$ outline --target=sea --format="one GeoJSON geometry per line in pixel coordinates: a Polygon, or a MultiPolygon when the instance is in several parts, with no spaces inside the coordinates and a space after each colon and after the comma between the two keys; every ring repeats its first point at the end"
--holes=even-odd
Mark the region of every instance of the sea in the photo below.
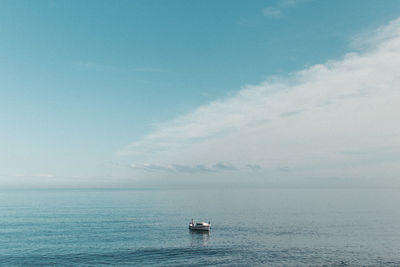
{"type": "Polygon", "coordinates": [[[0,266],[243,266],[400,266],[400,189],[297,189],[291,188],[221,189],[57,189],[35,190],[0,190],[0,266]],[[211,222],[211,232],[193,232],[188,229],[188,224],[192,220],[211,222]]]}

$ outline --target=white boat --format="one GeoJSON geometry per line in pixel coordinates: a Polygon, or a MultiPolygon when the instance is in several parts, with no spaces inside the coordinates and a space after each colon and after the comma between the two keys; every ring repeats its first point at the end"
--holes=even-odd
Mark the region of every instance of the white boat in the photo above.
{"type": "Polygon", "coordinates": [[[189,229],[192,230],[205,231],[209,231],[211,226],[210,222],[206,223],[207,222],[199,222],[195,223],[193,219],[192,220],[189,224],[189,229]]]}

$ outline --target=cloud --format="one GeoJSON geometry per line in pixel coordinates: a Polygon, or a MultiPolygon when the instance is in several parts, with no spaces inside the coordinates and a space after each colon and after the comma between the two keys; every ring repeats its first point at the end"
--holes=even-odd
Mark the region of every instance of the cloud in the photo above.
{"type": "Polygon", "coordinates": [[[361,50],[373,49],[378,43],[383,43],[390,44],[391,42],[395,42],[400,34],[399,19],[397,19],[390,22],[386,25],[382,26],[375,30],[373,35],[370,31],[368,31],[358,34],[353,37],[350,43],[352,47],[356,49],[361,50]]]}
{"type": "Polygon", "coordinates": [[[7,176],[18,178],[30,178],[28,177],[35,178],[53,178],[58,177],[52,174],[46,173],[38,173],[36,174],[19,174],[9,175],[7,176]]]}
{"type": "Polygon", "coordinates": [[[95,62],[87,61],[80,61],[75,63],[76,67],[80,68],[79,69],[92,71],[101,72],[123,72],[130,73],[134,72],[151,73],[173,73],[169,70],[161,68],[149,67],[123,67],[105,64],[95,62]]]}
{"type": "Polygon", "coordinates": [[[138,67],[136,68],[131,68],[130,71],[135,72],[142,72],[159,73],[170,73],[172,72],[166,69],[160,68],[143,67],[138,67]]]}
{"type": "Polygon", "coordinates": [[[156,164],[144,163],[142,164],[132,164],[131,167],[132,168],[136,170],[142,170],[149,171],[153,172],[153,171],[157,172],[161,171],[165,172],[166,171],[173,171],[174,169],[170,166],[165,166],[156,164]]]}
{"type": "Polygon", "coordinates": [[[267,7],[262,9],[262,13],[264,16],[277,18],[278,17],[282,16],[280,15],[282,14],[280,9],[275,7],[267,7]]]}
{"type": "Polygon", "coordinates": [[[193,165],[171,164],[173,165],[153,164],[148,163],[136,164],[131,164],[130,167],[135,170],[142,170],[152,172],[167,172],[190,173],[205,173],[225,171],[234,171],[238,170],[238,168],[229,163],[223,162],[218,162],[218,163],[208,166],[201,164],[193,165]]]}
{"type": "Polygon", "coordinates": [[[261,10],[263,15],[264,16],[272,18],[277,18],[281,17],[284,9],[292,8],[296,7],[299,1],[300,0],[279,0],[276,6],[270,6],[266,7],[261,10]]]}
{"type": "Polygon", "coordinates": [[[256,171],[263,169],[261,167],[261,166],[254,164],[247,164],[246,166],[251,170],[256,171]]]}
{"type": "Polygon", "coordinates": [[[218,163],[213,166],[215,168],[213,169],[220,170],[237,170],[237,168],[230,164],[225,162],[220,162],[218,163]]]}
{"type": "MultiPolygon", "coordinates": [[[[278,2],[278,6],[280,6],[282,8],[292,8],[296,6],[301,0],[281,0],[278,2]]],[[[304,3],[304,0],[303,1],[304,3]]]]}
{"type": "Polygon", "coordinates": [[[173,165],[174,169],[178,172],[193,173],[203,173],[213,172],[217,170],[215,170],[204,165],[197,165],[193,166],[187,165],[173,165]]]}
{"type": "Polygon", "coordinates": [[[150,162],[140,168],[178,172],[201,172],[201,167],[205,170],[245,170],[236,166],[260,166],[260,175],[264,175],[266,171],[275,170],[280,175],[292,173],[306,177],[317,176],[341,177],[379,177],[383,174],[394,178],[400,171],[400,132],[399,116],[400,106],[400,18],[385,26],[380,28],[367,40],[375,40],[368,50],[356,53],[348,53],[340,60],[318,64],[283,77],[270,79],[258,85],[246,85],[235,94],[199,107],[193,111],[161,124],[152,132],[120,150],[117,155],[128,157],[132,162],[150,162]],[[358,153],[343,153],[343,151],[362,151],[362,156],[358,153]],[[290,172],[282,171],[282,166],[290,166],[290,172]],[[162,168],[151,163],[156,161],[162,168]],[[200,161],[204,165],[196,165],[200,161]]]}
{"type": "Polygon", "coordinates": [[[290,171],[290,168],[286,166],[285,167],[281,167],[276,170],[283,172],[287,172],[290,171]]]}

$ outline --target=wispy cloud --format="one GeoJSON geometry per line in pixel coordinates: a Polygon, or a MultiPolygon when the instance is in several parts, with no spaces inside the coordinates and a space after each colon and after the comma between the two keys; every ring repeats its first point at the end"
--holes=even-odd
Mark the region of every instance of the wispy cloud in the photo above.
{"type": "Polygon", "coordinates": [[[129,69],[130,71],[135,72],[142,72],[159,73],[173,73],[169,70],[160,68],[142,67],[136,67],[138,68],[133,68],[129,69]]]}
{"type": "Polygon", "coordinates": [[[46,173],[35,173],[33,174],[19,174],[7,175],[8,177],[25,178],[55,178],[56,176],[52,174],[46,173]]]}
{"type": "Polygon", "coordinates": [[[296,7],[297,5],[300,1],[298,0],[279,0],[276,5],[266,7],[261,10],[263,15],[264,16],[272,18],[278,18],[282,16],[284,10],[287,9],[296,7]]]}
{"type": "Polygon", "coordinates": [[[260,85],[248,85],[234,95],[214,101],[198,108],[192,112],[162,124],[147,136],[130,144],[117,153],[126,156],[133,162],[151,162],[146,166],[141,168],[156,169],[152,162],[165,166],[174,171],[193,171],[223,169],[244,169],[236,167],[248,162],[249,166],[259,166],[264,170],[276,170],[283,175],[287,170],[301,172],[305,176],[315,175],[336,176],[379,176],[383,173],[393,176],[400,171],[400,127],[398,123],[398,117],[400,113],[400,47],[400,18],[377,30],[375,42],[368,51],[346,54],[343,59],[313,66],[281,78],[268,80],[260,85]],[[342,151],[368,151],[367,155],[360,156],[342,151]],[[214,162],[229,162],[229,165],[219,164],[214,162]],[[390,168],[391,172],[387,172],[384,168],[390,168]],[[205,164],[197,166],[196,162],[205,164]],[[389,150],[381,149],[389,146],[389,150]]]}
{"type": "Polygon", "coordinates": [[[167,165],[163,165],[147,163],[142,163],[144,164],[132,164],[130,167],[133,169],[138,170],[153,171],[157,172],[162,171],[174,171],[174,168],[171,166],[167,165]]]}
{"type": "Polygon", "coordinates": [[[286,166],[285,167],[281,167],[276,170],[283,172],[287,172],[290,171],[290,168],[286,166]]]}
{"type": "MultiPolygon", "coordinates": [[[[167,172],[190,173],[205,173],[225,171],[235,171],[239,170],[239,168],[228,163],[224,162],[219,162],[209,166],[202,164],[193,165],[173,164],[169,165],[157,164],[146,163],[138,164],[131,164],[130,167],[135,170],[142,170],[152,172],[167,172]]],[[[260,166],[255,165],[248,165],[244,167],[251,168],[256,168],[260,166]]]]}
{"type": "Polygon", "coordinates": [[[246,165],[250,170],[257,171],[258,171],[262,169],[260,165],[254,164],[248,164],[246,165]]]}
{"type": "Polygon", "coordinates": [[[102,72],[133,72],[154,73],[173,73],[173,72],[167,69],[154,67],[130,67],[116,66],[108,64],[104,64],[96,62],[88,61],[80,61],[75,63],[76,66],[80,69],[102,72]]]}
{"type": "Polygon", "coordinates": [[[276,18],[281,16],[282,14],[281,9],[276,7],[266,7],[262,9],[262,13],[263,15],[268,17],[272,17],[276,18]]]}
{"type": "Polygon", "coordinates": [[[77,61],[79,62],[75,62],[75,66],[79,69],[83,70],[98,71],[105,72],[116,71],[120,69],[116,67],[111,65],[98,63],[99,62],[85,61],[77,61]]]}

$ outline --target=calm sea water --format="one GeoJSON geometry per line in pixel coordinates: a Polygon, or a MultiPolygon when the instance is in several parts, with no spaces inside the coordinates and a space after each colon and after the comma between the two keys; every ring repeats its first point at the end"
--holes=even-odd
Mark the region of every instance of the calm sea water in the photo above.
{"type": "Polygon", "coordinates": [[[306,189],[274,189],[244,190],[68,190],[0,191],[0,264],[6,266],[98,266],[102,265],[133,266],[234,265],[307,266],[400,266],[400,190],[306,189]],[[192,218],[211,221],[212,227],[210,234],[190,232],[187,225],[192,218]]]}

